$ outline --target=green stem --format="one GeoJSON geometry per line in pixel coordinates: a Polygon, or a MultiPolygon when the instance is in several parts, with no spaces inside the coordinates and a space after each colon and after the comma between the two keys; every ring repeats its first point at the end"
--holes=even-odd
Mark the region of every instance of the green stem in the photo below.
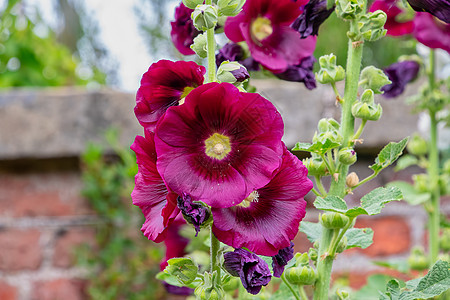
{"type": "Polygon", "coordinates": [[[324,154],[320,154],[321,157],[324,162],[325,163],[328,170],[330,174],[334,174],[335,170],[334,166],[330,163],[329,157],[327,154],[327,158],[324,154]]]}
{"type": "Polygon", "coordinates": [[[434,111],[429,111],[430,117],[430,142],[429,161],[428,172],[430,180],[432,209],[429,218],[429,246],[430,264],[434,264],[437,259],[439,251],[439,241],[440,219],[440,202],[439,177],[439,156],[437,144],[438,138],[436,114],[434,111]]]}
{"type": "Polygon", "coordinates": [[[336,99],[340,104],[342,100],[342,97],[340,95],[338,90],[337,89],[335,82],[331,82],[331,85],[336,96],[336,99]]]}
{"type": "Polygon", "coordinates": [[[300,286],[299,292],[300,290],[300,295],[301,299],[306,300],[308,300],[309,299],[305,291],[304,286],[300,286]]]}
{"type": "Polygon", "coordinates": [[[221,278],[221,273],[220,275],[221,270],[219,264],[219,260],[218,255],[220,247],[220,243],[218,239],[215,236],[212,231],[212,226],[210,229],[210,234],[211,246],[210,250],[211,260],[211,267],[210,269],[211,273],[215,271],[217,272],[219,282],[220,284],[221,278]]]}
{"type": "Polygon", "coordinates": [[[289,288],[291,292],[294,296],[296,300],[301,300],[299,296],[296,291],[295,291],[291,285],[286,279],[284,273],[284,271],[281,276],[281,278],[284,283],[289,288]]]}
{"type": "Polygon", "coordinates": [[[316,184],[321,194],[325,197],[327,194],[327,193],[321,181],[320,177],[316,175],[315,178],[316,184]]]}
{"type": "Polygon", "coordinates": [[[356,133],[353,135],[352,140],[360,139],[358,138],[360,137],[367,122],[367,120],[363,119],[362,122],[359,127],[356,133]]]}
{"type": "Polygon", "coordinates": [[[360,186],[361,185],[375,178],[379,173],[380,172],[374,172],[374,173],[362,180],[357,184],[351,188],[353,190],[360,186]]]}
{"type": "Polygon", "coordinates": [[[331,272],[333,261],[333,257],[329,256],[327,251],[333,237],[333,230],[322,227],[322,234],[321,239],[319,245],[319,250],[318,255],[317,268],[318,278],[315,284],[314,300],[328,300],[328,291],[330,286],[331,276],[331,272]]]}
{"type": "Polygon", "coordinates": [[[354,218],[350,218],[350,219],[347,225],[340,231],[338,236],[335,241],[336,241],[334,245],[333,243],[330,247],[330,256],[334,256],[338,247],[340,242],[349,228],[353,225],[353,222],[354,218]]]}
{"type": "MultiPolygon", "coordinates": [[[[214,36],[214,28],[213,28],[206,30],[207,38],[207,76],[208,82],[215,82],[216,80],[216,71],[215,56],[216,44],[214,36]]],[[[207,5],[212,5],[212,0],[206,0],[205,3],[207,5]]]]}
{"type": "Polygon", "coordinates": [[[325,197],[320,193],[314,188],[313,187],[311,191],[315,194],[315,195],[321,197],[325,197]]]}

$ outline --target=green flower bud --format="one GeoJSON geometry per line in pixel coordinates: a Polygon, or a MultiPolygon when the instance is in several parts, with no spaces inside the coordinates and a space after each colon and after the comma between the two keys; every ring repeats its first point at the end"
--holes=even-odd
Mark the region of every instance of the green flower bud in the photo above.
{"type": "Polygon", "coordinates": [[[355,102],[352,107],[352,113],[355,118],[359,118],[365,120],[377,121],[381,116],[382,112],[382,108],[380,104],[376,105],[374,102],[374,93],[371,89],[366,89],[363,93],[361,97],[361,101],[355,102]]]}
{"type": "Polygon", "coordinates": [[[362,13],[364,8],[364,1],[358,0],[337,0],[336,3],[336,12],[337,16],[343,19],[348,20],[355,19],[358,15],[362,13]]]}
{"type": "Polygon", "coordinates": [[[295,263],[295,264],[297,267],[301,266],[305,266],[309,265],[309,258],[308,253],[304,252],[306,253],[297,253],[294,255],[295,263]]]}
{"type": "Polygon", "coordinates": [[[204,0],[182,0],[183,4],[187,7],[191,9],[195,9],[197,6],[198,5],[202,5],[204,2],[204,0]]]}
{"type": "Polygon", "coordinates": [[[245,0],[218,0],[217,4],[218,8],[219,16],[236,16],[241,10],[244,4],[245,4],[245,0]]]}
{"type": "Polygon", "coordinates": [[[318,250],[315,248],[310,248],[308,252],[308,255],[312,261],[317,261],[318,255],[318,250]]]}
{"type": "Polygon", "coordinates": [[[336,295],[337,295],[339,300],[345,300],[350,299],[349,294],[349,292],[345,290],[343,290],[339,288],[336,291],[336,295]]]}
{"type": "Polygon", "coordinates": [[[164,273],[174,276],[178,279],[181,284],[188,285],[196,279],[198,271],[198,266],[193,262],[191,258],[173,258],[168,260],[168,264],[164,270],[164,273]]]}
{"type": "Polygon", "coordinates": [[[339,151],[338,156],[339,162],[345,165],[350,165],[354,164],[357,160],[356,152],[355,152],[353,148],[344,148],[340,150],[339,151]]]}
{"type": "Polygon", "coordinates": [[[341,253],[347,248],[348,240],[346,236],[344,236],[339,243],[336,249],[337,254],[338,253],[341,253]]]}
{"type": "Polygon", "coordinates": [[[446,174],[441,174],[443,175],[440,175],[439,179],[440,195],[446,195],[450,194],[450,175],[446,174]]]}
{"type": "Polygon", "coordinates": [[[235,85],[241,85],[242,82],[246,81],[249,77],[249,73],[248,73],[246,68],[237,62],[223,61],[225,62],[222,62],[218,69],[217,74],[217,79],[221,82],[226,82],[231,83],[235,85]]]}
{"type": "Polygon", "coordinates": [[[217,23],[218,19],[218,12],[216,7],[211,5],[198,5],[193,12],[191,17],[196,28],[201,31],[207,31],[207,30],[215,27],[217,23]]]}
{"type": "Polygon", "coordinates": [[[320,83],[324,84],[341,81],[345,78],[345,71],[342,66],[336,65],[336,57],[334,54],[326,55],[319,58],[320,71],[316,74],[316,78],[320,83]]]}
{"type": "Polygon", "coordinates": [[[313,143],[320,142],[324,143],[328,139],[332,142],[340,144],[342,141],[342,136],[340,133],[340,127],[339,123],[335,120],[330,118],[331,119],[327,119],[325,118],[320,120],[318,125],[319,133],[316,133],[313,138],[313,143]]]}
{"type": "Polygon", "coordinates": [[[440,242],[440,248],[444,251],[450,251],[450,228],[444,228],[440,237],[439,244],[440,242]]]}
{"type": "Polygon", "coordinates": [[[414,174],[412,177],[412,178],[414,182],[414,187],[417,192],[422,193],[426,193],[430,191],[429,180],[428,175],[426,174],[414,174]]]}
{"type": "Polygon", "coordinates": [[[216,270],[212,274],[208,272],[205,272],[203,280],[203,283],[196,287],[194,292],[196,299],[203,300],[220,300],[225,298],[225,293],[223,289],[218,282],[218,276],[216,270]]]}
{"type": "Polygon", "coordinates": [[[193,43],[190,47],[198,56],[202,58],[206,58],[207,56],[207,34],[205,33],[203,33],[198,35],[194,38],[193,43]]]}
{"type": "Polygon", "coordinates": [[[319,220],[322,225],[326,228],[331,229],[339,229],[345,227],[350,221],[349,217],[340,213],[334,212],[328,212],[321,215],[319,215],[319,220]]]}
{"type": "Polygon", "coordinates": [[[414,155],[419,156],[427,154],[428,150],[428,144],[426,140],[418,134],[414,134],[412,138],[409,141],[406,148],[407,148],[408,152],[414,155]]]}
{"type": "Polygon", "coordinates": [[[358,175],[354,172],[351,172],[351,173],[347,175],[346,180],[346,185],[351,188],[355,186],[359,183],[359,179],[358,175]]]}
{"type": "Polygon", "coordinates": [[[386,35],[387,30],[383,27],[387,19],[387,14],[380,10],[363,15],[358,22],[359,30],[363,38],[368,41],[375,41],[381,38],[386,35]]]}
{"type": "Polygon", "coordinates": [[[380,69],[376,68],[373,66],[368,66],[362,70],[360,78],[360,85],[365,89],[371,89],[374,93],[378,94],[382,94],[383,93],[380,89],[384,86],[388,84],[392,83],[388,78],[386,74],[380,69]]]}
{"type": "Polygon", "coordinates": [[[327,170],[326,165],[322,158],[317,155],[313,155],[312,157],[304,159],[303,163],[306,167],[308,170],[308,175],[315,176],[324,176],[327,170]]]}
{"type": "Polygon", "coordinates": [[[314,269],[308,265],[305,266],[288,268],[288,269],[284,271],[285,277],[291,284],[304,285],[312,285],[317,279],[317,275],[314,269]]]}
{"type": "Polygon", "coordinates": [[[418,247],[414,247],[411,254],[408,259],[408,263],[411,269],[419,271],[427,269],[429,267],[429,263],[427,258],[422,248],[418,247]]]}

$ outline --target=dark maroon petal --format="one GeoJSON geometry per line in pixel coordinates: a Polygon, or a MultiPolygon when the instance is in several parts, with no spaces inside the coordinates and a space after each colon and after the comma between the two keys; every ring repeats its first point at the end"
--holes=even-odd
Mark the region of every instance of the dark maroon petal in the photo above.
{"type": "Polygon", "coordinates": [[[193,42],[194,38],[200,33],[195,27],[191,18],[191,14],[193,11],[193,9],[187,8],[183,3],[179,3],[181,4],[175,9],[175,21],[171,23],[171,38],[176,48],[181,54],[186,55],[192,55],[196,53],[189,47],[193,42]]]}
{"type": "Polygon", "coordinates": [[[387,75],[389,79],[392,83],[384,86],[380,89],[384,92],[383,96],[387,98],[391,98],[396,97],[402,94],[407,84],[416,78],[418,73],[420,69],[420,65],[415,61],[404,61],[402,62],[395,63],[384,69],[384,71],[387,75]]]}
{"type": "Polygon", "coordinates": [[[193,90],[188,96],[184,105],[169,108],[156,127],[156,147],[158,155],[157,168],[168,186],[177,194],[187,193],[196,201],[202,201],[213,207],[228,207],[236,205],[241,201],[252,191],[268,183],[272,177],[272,172],[280,166],[282,151],[281,138],[283,134],[283,123],[280,115],[272,104],[258,94],[242,93],[233,85],[225,83],[220,84],[210,83],[193,90]],[[212,158],[205,153],[205,140],[217,133],[229,137],[231,151],[222,159],[212,158]]]}
{"type": "Polygon", "coordinates": [[[450,24],[443,23],[435,18],[431,15],[427,13],[417,13],[414,22],[415,27],[414,30],[414,37],[421,43],[431,48],[435,49],[439,48],[444,50],[450,53],[450,24]]]}
{"type": "Polygon", "coordinates": [[[219,52],[216,56],[216,62],[217,68],[221,63],[225,61],[239,61],[243,59],[243,50],[241,46],[235,43],[226,43],[219,51],[219,52]]]}
{"type": "Polygon", "coordinates": [[[303,82],[307,88],[311,90],[316,88],[316,84],[315,77],[313,70],[313,65],[316,60],[314,56],[310,56],[303,59],[299,65],[289,66],[284,72],[280,73],[275,73],[274,75],[283,80],[295,82],[303,82]]]}
{"type": "Polygon", "coordinates": [[[272,258],[273,276],[280,278],[284,270],[284,268],[287,264],[294,256],[294,244],[291,240],[290,246],[287,247],[282,249],[274,256],[272,258]]]}
{"type": "Polygon", "coordinates": [[[289,246],[297,233],[299,224],[305,214],[306,201],[302,198],[312,189],[312,183],[307,177],[307,170],[300,161],[285,148],[281,167],[271,181],[265,186],[257,190],[259,196],[257,201],[252,201],[248,207],[238,206],[220,209],[212,207],[212,212],[214,220],[212,231],[220,241],[235,248],[245,247],[257,254],[272,256],[276,255],[279,250],[289,246]]]}
{"type": "Polygon", "coordinates": [[[178,207],[181,211],[185,217],[187,221],[195,227],[196,234],[196,238],[200,230],[200,226],[210,217],[210,213],[209,209],[205,206],[198,203],[193,202],[192,198],[188,195],[184,193],[184,194],[178,197],[177,200],[178,207]]]}
{"type": "Polygon", "coordinates": [[[294,22],[291,26],[292,28],[300,33],[301,38],[305,38],[311,35],[318,35],[318,31],[320,26],[331,14],[334,10],[335,6],[334,6],[327,10],[327,0],[310,0],[305,6],[304,11],[294,22]]]}
{"type": "Polygon", "coordinates": [[[450,23],[450,0],[407,0],[413,9],[419,12],[426,12],[430,13],[441,20],[447,23],[450,23]]]}
{"type": "Polygon", "coordinates": [[[387,20],[384,26],[385,29],[387,29],[387,34],[394,36],[399,36],[412,33],[413,29],[414,29],[414,25],[413,21],[399,22],[395,18],[404,11],[397,6],[396,5],[396,0],[377,0],[373,2],[370,8],[370,12],[373,12],[377,10],[383,10],[387,15],[387,20]]]}

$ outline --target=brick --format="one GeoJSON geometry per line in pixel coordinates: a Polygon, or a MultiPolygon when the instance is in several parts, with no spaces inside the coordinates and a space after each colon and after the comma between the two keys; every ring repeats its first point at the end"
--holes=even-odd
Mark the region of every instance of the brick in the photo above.
{"type": "Polygon", "coordinates": [[[73,228],[68,230],[60,231],[56,239],[53,260],[53,266],[61,268],[67,268],[73,266],[75,262],[75,252],[77,248],[84,244],[88,244],[89,246],[94,247],[95,245],[95,233],[94,229],[90,228],[73,228]]]}
{"type": "Polygon", "coordinates": [[[36,270],[41,264],[43,255],[39,244],[40,232],[34,229],[28,230],[8,229],[0,231],[0,270],[8,271],[31,270],[36,270]]]}
{"type": "Polygon", "coordinates": [[[87,283],[85,280],[77,279],[59,279],[51,281],[43,281],[35,282],[33,289],[33,294],[30,300],[80,300],[87,299],[86,290],[87,283]]]}
{"type": "Polygon", "coordinates": [[[16,300],[18,299],[18,295],[17,288],[10,285],[5,282],[0,281],[0,299],[5,300],[16,300]]]}
{"type": "Polygon", "coordinates": [[[306,234],[299,232],[295,238],[294,241],[294,252],[306,252],[311,248],[313,244],[307,239],[306,234]]]}
{"type": "Polygon", "coordinates": [[[59,216],[77,215],[92,214],[93,212],[86,200],[80,196],[81,186],[80,176],[78,172],[54,172],[56,173],[34,174],[8,174],[0,175],[0,216],[9,217],[59,216]]]}
{"type": "Polygon", "coordinates": [[[390,217],[368,218],[358,218],[355,227],[360,228],[364,228],[368,227],[373,229],[374,233],[373,241],[374,241],[372,245],[365,249],[353,248],[345,252],[350,253],[353,251],[359,251],[371,257],[380,256],[386,256],[405,253],[409,251],[411,244],[411,235],[408,223],[401,217],[390,217]]]}
{"type": "Polygon", "coordinates": [[[404,273],[399,272],[395,270],[389,269],[384,269],[382,270],[366,272],[356,272],[332,273],[332,280],[334,281],[339,280],[340,282],[345,281],[343,282],[354,290],[360,290],[363,286],[367,284],[367,280],[371,275],[378,274],[382,274],[390,276],[399,279],[403,281],[407,281],[413,279],[413,277],[409,276],[404,273]]]}

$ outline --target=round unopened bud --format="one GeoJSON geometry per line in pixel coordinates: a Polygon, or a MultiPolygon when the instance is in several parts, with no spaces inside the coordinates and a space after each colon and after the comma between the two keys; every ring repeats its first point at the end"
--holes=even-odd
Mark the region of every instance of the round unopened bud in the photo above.
{"type": "Polygon", "coordinates": [[[326,55],[319,58],[320,71],[316,74],[316,78],[320,83],[324,84],[336,82],[343,80],[345,77],[345,71],[343,67],[339,65],[336,65],[336,57],[334,54],[326,55]]]}
{"type": "Polygon", "coordinates": [[[199,285],[195,288],[194,292],[196,299],[205,300],[215,300],[224,299],[225,293],[222,287],[218,283],[219,277],[215,271],[213,274],[205,271],[203,279],[202,277],[203,283],[199,285]]]}
{"type": "Polygon", "coordinates": [[[354,19],[360,14],[363,12],[364,8],[364,1],[358,0],[337,0],[336,3],[336,12],[337,16],[345,20],[349,20],[354,19]]]}
{"type": "Polygon", "coordinates": [[[228,281],[227,282],[223,284],[223,289],[228,292],[229,291],[231,292],[236,290],[238,289],[241,282],[239,278],[237,277],[230,277],[228,281]]]}
{"type": "Polygon", "coordinates": [[[317,279],[317,275],[314,269],[308,265],[306,266],[288,268],[285,272],[284,271],[285,277],[291,284],[304,285],[312,285],[317,279]]]}
{"type": "Polygon", "coordinates": [[[295,263],[297,267],[300,266],[304,266],[309,265],[309,258],[308,253],[304,252],[306,253],[296,253],[294,257],[296,263],[295,263]]]}
{"type": "Polygon", "coordinates": [[[344,236],[339,243],[336,249],[337,254],[338,253],[341,253],[347,248],[348,240],[346,236],[344,236]]]}
{"type": "Polygon", "coordinates": [[[219,16],[236,16],[240,12],[242,8],[245,3],[245,0],[218,0],[217,5],[219,9],[218,12],[219,12],[219,16]]]}
{"type": "Polygon", "coordinates": [[[204,2],[204,0],[182,0],[183,4],[187,7],[191,9],[195,9],[197,6],[198,5],[202,5],[204,2]]]}
{"type": "Polygon", "coordinates": [[[339,151],[338,156],[339,162],[345,165],[350,165],[354,164],[357,160],[357,158],[355,150],[352,148],[344,148],[339,151]]]}
{"type": "Polygon", "coordinates": [[[406,147],[409,153],[419,156],[427,154],[428,150],[428,144],[426,140],[418,134],[414,134],[413,136],[408,143],[406,147]]]}
{"type": "Polygon", "coordinates": [[[414,174],[412,177],[412,178],[414,182],[414,187],[417,192],[421,193],[425,193],[429,192],[430,188],[429,183],[429,179],[427,174],[414,174]]]}
{"type": "Polygon", "coordinates": [[[365,40],[370,41],[375,41],[379,39],[385,35],[387,31],[384,27],[385,22],[386,24],[387,16],[382,10],[377,10],[377,11],[369,13],[361,17],[358,23],[359,29],[361,34],[365,40]]]}
{"type": "Polygon", "coordinates": [[[340,213],[334,212],[328,212],[321,215],[319,215],[319,220],[322,225],[326,228],[331,229],[339,229],[345,227],[350,221],[349,217],[340,213]]]}
{"type": "Polygon", "coordinates": [[[450,159],[448,159],[444,162],[443,169],[443,173],[446,174],[450,175],[450,159]]]}
{"type": "Polygon", "coordinates": [[[351,172],[351,173],[347,175],[346,180],[346,185],[351,188],[355,186],[359,183],[359,179],[358,175],[354,172],[351,172]]]}
{"type": "Polygon", "coordinates": [[[440,237],[439,241],[441,249],[445,251],[450,251],[450,228],[444,228],[440,237]]]}
{"type": "Polygon", "coordinates": [[[408,263],[411,269],[419,271],[427,269],[429,267],[429,263],[427,258],[424,253],[423,249],[419,247],[414,247],[411,254],[408,258],[408,263]]]}
{"type": "Polygon", "coordinates": [[[314,248],[310,248],[308,252],[308,255],[312,261],[317,261],[318,255],[318,251],[317,249],[313,247],[314,248]]]}
{"type": "Polygon", "coordinates": [[[207,56],[207,34],[205,33],[203,33],[198,35],[194,38],[193,43],[190,47],[198,56],[202,58],[206,58],[207,56]]]}
{"type": "Polygon", "coordinates": [[[382,70],[377,68],[373,66],[369,66],[364,68],[361,72],[360,79],[362,83],[361,86],[365,89],[371,89],[374,93],[379,94],[383,93],[380,89],[384,86],[388,84],[392,83],[388,78],[386,74],[382,70]]]}
{"type": "Polygon", "coordinates": [[[209,5],[197,5],[191,17],[196,28],[201,31],[207,31],[207,30],[215,27],[217,23],[218,19],[218,14],[217,9],[215,6],[209,5]]]}
{"type": "Polygon", "coordinates": [[[355,118],[359,118],[365,120],[377,121],[381,116],[382,112],[382,108],[380,104],[374,104],[374,92],[370,89],[366,89],[363,93],[361,97],[361,101],[354,103],[352,107],[352,113],[355,118]]]}
{"type": "Polygon", "coordinates": [[[315,176],[324,176],[327,170],[326,165],[322,158],[316,156],[314,157],[307,158],[303,160],[303,164],[305,165],[308,170],[308,175],[315,176]]]}
{"type": "Polygon", "coordinates": [[[248,72],[246,68],[237,62],[223,61],[225,62],[222,62],[217,71],[217,79],[221,82],[226,82],[231,83],[237,85],[239,85],[250,77],[248,72]]]}

